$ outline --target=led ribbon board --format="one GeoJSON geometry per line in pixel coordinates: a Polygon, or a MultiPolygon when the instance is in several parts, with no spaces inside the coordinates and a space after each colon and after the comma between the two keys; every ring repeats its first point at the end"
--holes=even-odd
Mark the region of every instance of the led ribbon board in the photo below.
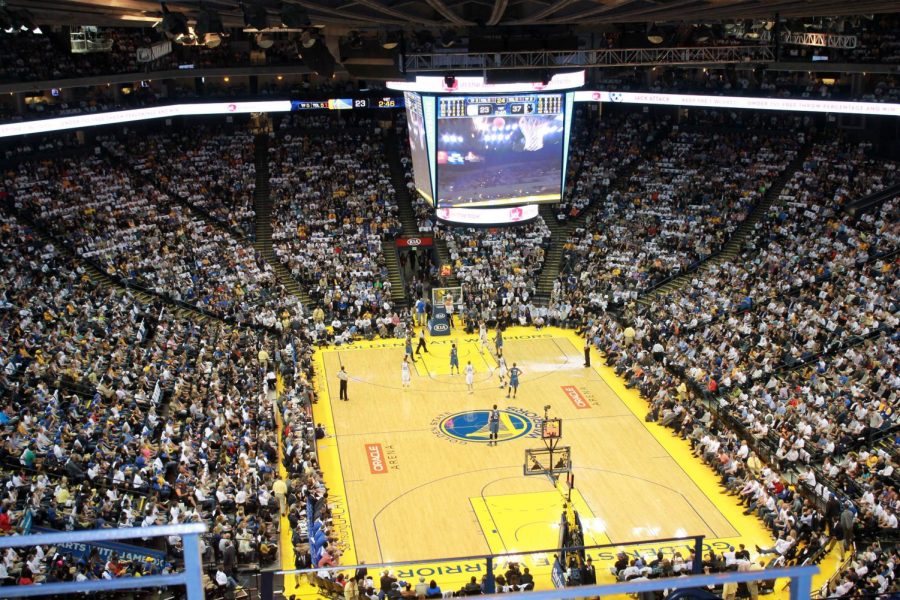
{"type": "Polygon", "coordinates": [[[851,114],[879,116],[900,116],[900,103],[884,103],[778,98],[768,98],[737,96],[716,96],[635,92],[589,91],[575,91],[574,96],[575,102],[606,102],[623,104],[689,106],[708,108],[768,110],[851,114]]]}

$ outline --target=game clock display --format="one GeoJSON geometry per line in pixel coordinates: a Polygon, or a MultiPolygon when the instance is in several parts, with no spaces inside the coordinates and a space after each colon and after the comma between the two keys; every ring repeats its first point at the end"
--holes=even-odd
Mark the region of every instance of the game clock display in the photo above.
{"type": "Polygon", "coordinates": [[[552,95],[534,95],[512,96],[448,98],[441,99],[439,107],[439,118],[465,118],[483,116],[514,116],[537,115],[559,115],[564,113],[563,94],[552,95]]]}

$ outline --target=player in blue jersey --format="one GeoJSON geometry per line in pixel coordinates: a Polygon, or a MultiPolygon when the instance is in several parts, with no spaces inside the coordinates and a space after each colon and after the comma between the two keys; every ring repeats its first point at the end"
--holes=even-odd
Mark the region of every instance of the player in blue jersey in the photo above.
{"type": "Polygon", "coordinates": [[[509,385],[506,398],[510,398],[510,392],[512,392],[512,397],[515,398],[517,393],[517,390],[519,386],[519,377],[522,373],[521,369],[517,367],[516,363],[513,363],[512,369],[511,367],[508,372],[509,378],[509,385]]]}
{"type": "Polygon", "coordinates": [[[405,355],[410,361],[415,362],[415,359],[413,353],[412,340],[411,335],[407,335],[405,342],[405,355]]]}
{"type": "Polygon", "coordinates": [[[450,366],[451,374],[453,374],[453,369],[455,368],[458,375],[460,372],[459,366],[458,351],[455,343],[451,345],[450,356],[450,366]]]}
{"type": "Polygon", "coordinates": [[[496,446],[498,437],[500,413],[495,403],[490,413],[489,422],[489,430],[490,434],[489,439],[489,446],[496,446]]]}

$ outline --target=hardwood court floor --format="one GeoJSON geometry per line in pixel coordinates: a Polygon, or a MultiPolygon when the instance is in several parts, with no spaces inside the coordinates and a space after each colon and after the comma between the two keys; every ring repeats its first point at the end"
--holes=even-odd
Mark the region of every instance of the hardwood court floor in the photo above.
{"type": "MultiPolygon", "coordinates": [[[[701,534],[718,551],[730,544],[769,545],[772,541],[756,519],[744,516],[734,498],[721,493],[716,475],[690,454],[689,446],[666,429],[643,421],[647,405],[594,355],[592,368],[584,368],[581,342],[570,330],[517,328],[506,331],[504,353],[510,368],[515,361],[523,372],[517,398],[507,399],[499,386],[493,345],[482,355],[476,336],[429,338],[429,353],[416,361],[409,390],[401,386],[402,341],[382,341],[321,350],[316,357],[319,401],[314,410],[315,421],[323,423],[330,436],[319,442],[319,453],[335,516],[335,528],[344,544],[342,564],[428,560],[430,564],[400,569],[400,576],[434,575],[445,589],[456,589],[481,568],[468,561],[438,559],[497,553],[521,554],[526,565],[529,552],[556,547],[563,495],[546,476],[523,476],[524,450],[543,446],[537,432],[547,404],[552,417],[563,418],[562,445],[571,447],[575,487],[572,500],[586,527],[586,544],[626,544],[647,539],[701,534]],[[462,370],[470,360],[475,368],[475,393],[468,394],[464,375],[449,374],[449,344],[457,343],[462,370]],[[494,447],[486,445],[486,412],[495,402],[503,412],[500,443],[494,447]],[[350,375],[348,402],[339,401],[337,373],[342,363],[350,375]]],[[[548,555],[530,557],[539,587],[549,587],[548,555]]],[[[610,556],[595,554],[599,574],[607,576],[610,556]]]]}

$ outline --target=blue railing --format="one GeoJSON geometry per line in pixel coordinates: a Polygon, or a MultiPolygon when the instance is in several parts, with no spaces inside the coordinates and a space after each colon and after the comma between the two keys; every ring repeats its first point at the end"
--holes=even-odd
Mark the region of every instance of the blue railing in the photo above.
{"type": "Polygon", "coordinates": [[[634,581],[612,584],[572,587],[552,590],[502,594],[502,598],[509,600],[518,596],[530,600],[561,600],[611,595],[630,594],[676,589],[680,590],[702,588],[709,586],[720,586],[726,583],[736,583],[786,578],[790,579],[790,600],[809,600],[813,576],[819,573],[818,566],[801,566],[796,567],[758,571],[739,571],[707,575],[693,575],[684,577],[634,581]]]}
{"type": "MultiPolygon", "coordinates": [[[[819,566],[810,565],[778,569],[743,571],[735,571],[715,574],[636,580],[620,583],[569,587],[537,591],[499,593],[495,597],[510,600],[518,598],[525,600],[561,600],[587,598],[612,595],[639,594],[643,592],[702,590],[708,593],[708,587],[717,587],[729,583],[753,582],[762,580],[789,579],[790,600],[810,600],[812,583],[812,578],[819,573],[819,566]]],[[[271,596],[262,595],[262,600],[271,600],[271,596]]],[[[492,593],[482,597],[494,597],[492,593]]]]}
{"type": "Polygon", "coordinates": [[[199,536],[207,531],[206,525],[201,523],[182,524],[134,528],[103,529],[20,536],[0,537],[0,549],[79,543],[106,542],[142,538],[177,536],[183,539],[184,569],[181,573],[138,577],[125,577],[114,579],[3,587],[2,598],[11,598],[67,594],[71,593],[179,586],[185,586],[188,600],[203,600],[202,569],[199,541],[199,536]]]}

